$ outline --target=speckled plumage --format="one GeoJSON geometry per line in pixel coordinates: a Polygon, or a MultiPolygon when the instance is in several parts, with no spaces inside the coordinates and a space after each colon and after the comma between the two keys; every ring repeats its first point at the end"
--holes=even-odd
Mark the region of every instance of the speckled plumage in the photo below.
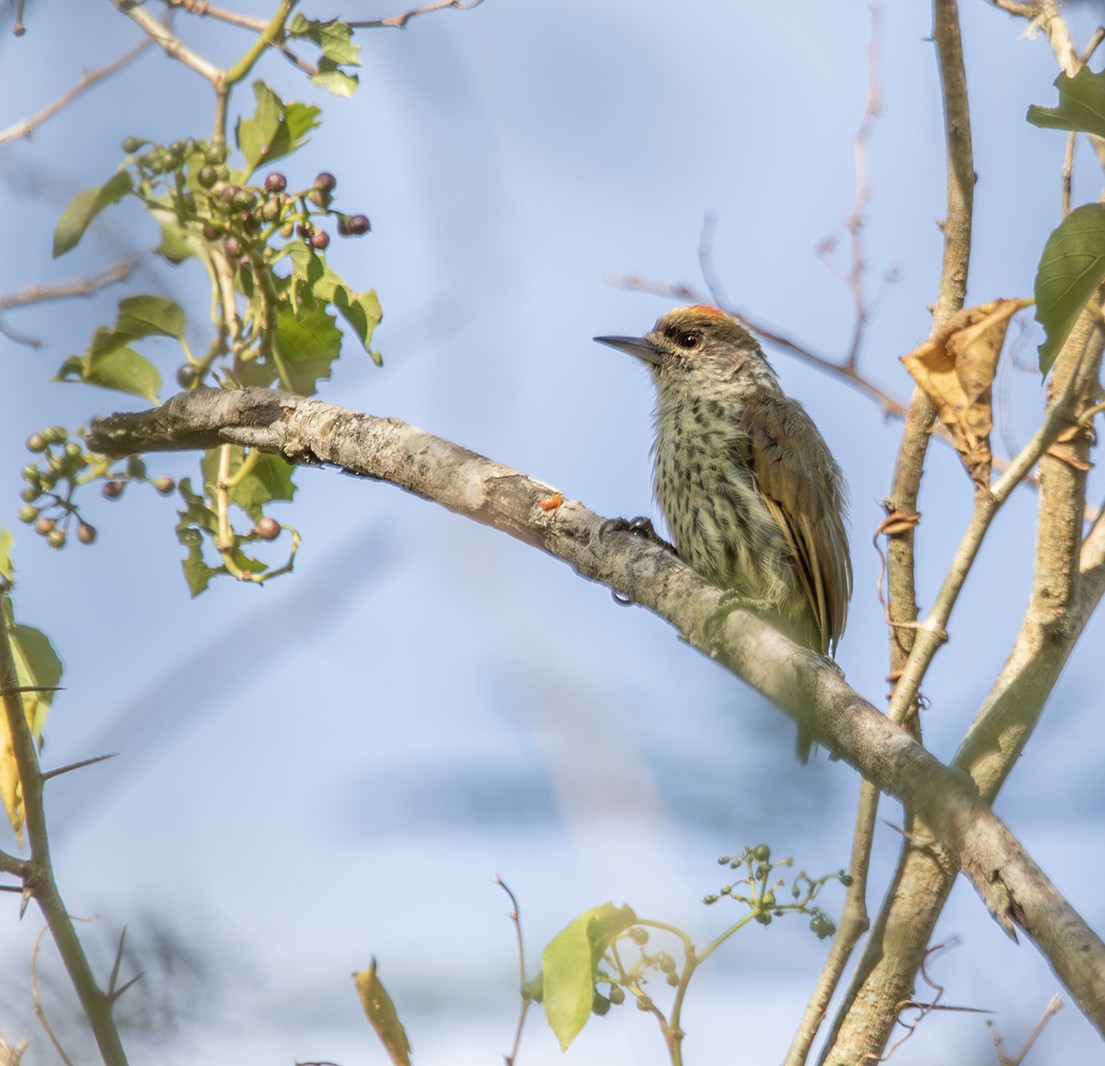
{"type": "Polygon", "coordinates": [[[825,655],[833,651],[844,629],[851,590],[851,570],[845,521],[846,501],[842,475],[823,438],[801,405],[784,395],[756,340],[737,322],[714,307],[688,307],[664,314],[645,338],[598,338],[639,356],[648,365],[658,392],[653,450],[655,493],[679,556],[709,581],[764,606],[770,618],[795,640],[825,655]]]}

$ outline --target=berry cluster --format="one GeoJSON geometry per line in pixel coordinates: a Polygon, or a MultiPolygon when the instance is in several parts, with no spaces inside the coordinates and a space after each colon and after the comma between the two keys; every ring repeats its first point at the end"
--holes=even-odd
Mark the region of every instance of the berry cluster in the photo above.
{"type": "MultiPolygon", "coordinates": [[[[106,476],[109,472],[104,458],[85,451],[78,439],[71,440],[65,427],[53,426],[31,434],[26,440],[26,447],[37,459],[23,468],[22,475],[27,484],[20,494],[24,504],[18,512],[19,520],[32,526],[36,533],[44,537],[52,548],[60,549],[68,543],[70,527],[75,523],[77,540],[83,544],[91,544],[97,539],[97,529],[82,518],[74,497],[79,486],[106,476]]],[[[147,478],[145,464],[137,457],[126,461],[123,477],[112,477],[103,482],[102,495],[111,501],[121,496],[128,481],[148,481],[162,496],[174,492],[176,482],[170,477],[147,478]]]]}

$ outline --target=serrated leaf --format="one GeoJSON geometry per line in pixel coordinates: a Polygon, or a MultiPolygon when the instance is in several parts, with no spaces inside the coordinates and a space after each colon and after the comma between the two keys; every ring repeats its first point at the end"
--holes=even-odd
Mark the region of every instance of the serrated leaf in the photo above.
{"type": "Polygon", "coordinates": [[[324,58],[319,62],[319,70],[310,76],[310,82],[326,90],[332,95],[345,98],[351,98],[360,81],[357,75],[350,75],[328,60],[324,58]]]}
{"type": "Polygon", "coordinates": [[[192,598],[196,597],[206,590],[212,577],[219,573],[218,569],[210,567],[204,559],[202,549],[199,544],[188,545],[188,552],[182,563],[182,569],[192,598]]]}
{"type": "MultiPolygon", "coordinates": [[[[182,478],[178,485],[178,489],[186,505],[184,510],[178,511],[177,535],[181,543],[189,544],[184,535],[190,526],[213,533],[218,531],[218,517],[214,509],[209,506],[204,497],[192,491],[190,478],[182,478]]],[[[212,449],[205,453],[204,462],[205,464],[213,454],[217,457],[217,449],[212,449]]]]}
{"type": "Polygon", "coordinates": [[[53,258],[59,257],[76,246],[93,220],[105,207],[117,202],[132,189],[132,180],[128,171],[120,170],[102,185],[85,190],[75,196],[61,216],[55,230],[53,242],[53,258]]]}
{"type": "MultiPolygon", "coordinates": [[[[293,481],[293,468],[278,455],[255,453],[249,471],[238,481],[228,487],[228,500],[243,510],[256,522],[263,518],[263,507],[274,501],[291,501],[297,488],[293,481]]],[[[220,449],[212,449],[205,454],[202,464],[205,485],[210,493],[215,492],[220,462],[220,449]]],[[[241,470],[244,452],[242,446],[232,445],[229,466],[229,479],[233,482],[241,470]]]]}
{"type": "Polygon", "coordinates": [[[4,527],[0,527],[0,577],[10,582],[14,580],[14,566],[11,559],[11,550],[13,543],[13,537],[9,530],[4,527]]]}
{"type": "MultiPolygon", "coordinates": [[[[10,600],[5,599],[5,616],[3,621],[13,656],[18,684],[23,687],[40,689],[21,693],[22,709],[34,740],[40,744],[45,719],[62,674],[62,663],[48,637],[36,628],[14,623],[10,600]]],[[[23,809],[22,791],[6,716],[0,712],[0,796],[17,839],[22,844],[23,809]]]]}
{"type": "Polygon", "coordinates": [[[1079,131],[1105,137],[1105,71],[1093,74],[1088,67],[1082,67],[1073,78],[1061,73],[1053,84],[1059,90],[1060,100],[1057,108],[1046,108],[1033,105],[1028,108],[1027,120],[1038,127],[1079,131]]]}
{"type": "Polygon", "coordinates": [[[394,1066],[409,1066],[411,1049],[406,1032],[398,1016],[392,999],[377,976],[377,964],[373,957],[368,968],[352,974],[360,1002],[367,1019],[381,1041],[394,1066]]]}
{"type": "Polygon", "coordinates": [[[120,333],[125,333],[136,339],[151,335],[160,335],[182,339],[185,331],[185,317],[183,309],[172,299],[151,295],[139,295],[121,299],[118,306],[118,315],[115,330],[120,333]]]}
{"type": "Polygon", "coordinates": [[[274,338],[274,349],[284,368],[284,374],[292,391],[310,396],[315,390],[318,380],[329,378],[333,361],[340,355],[341,334],[336,326],[334,316],[326,312],[323,306],[315,302],[305,301],[296,312],[286,305],[281,305],[277,312],[277,326],[274,338]]]}
{"type": "Polygon", "coordinates": [[[311,20],[297,12],[287,28],[289,36],[310,41],[318,46],[326,58],[337,64],[348,65],[360,65],[360,46],[352,42],[353,31],[351,25],[337,20],[311,20]]]}
{"type": "Polygon", "coordinates": [[[158,392],[162,383],[160,373],[152,363],[138,352],[123,344],[113,347],[100,347],[84,356],[74,356],[65,361],[55,380],[62,381],[78,381],[142,397],[158,404],[158,392]]]}
{"type": "Polygon", "coordinates": [[[296,102],[285,103],[263,81],[256,81],[253,86],[258,106],[253,117],[240,119],[236,129],[238,144],[247,162],[250,173],[263,163],[269,163],[292,152],[306,142],[308,133],[318,125],[319,108],[296,102]]]}
{"type": "Polygon", "coordinates": [[[630,907],[617,908],[609,903],[584,912],[551,940],[542,953],[543,1005],[548,1021],[564,1052],[581,1031],[591,1014],[598,965],[611,942],[638,920],[630,907]]]}
{"type": "Polygon", "coordinates": [[[348,288],[341,286],[335,290],[331,301],[345,320],[353,329],[364,348],[378,364],[380,360],[377,353],[372,352],[369,346],[373,332],[382,318],[382,311],[375,289],[358,294],[352,294],[348,288]]]}
{"type": "Polygon", "coordinates": [[[187,226],[183,225],[174,213],[150,207],[150,212],[158,223],[161,233],[161,240],[154,252],[173,265],[177,265],[196,254],[194,239],[187,226]]]}
{"type": "Polygon", "coordinates": [[[1045,331],[1046,339],[1039,347],[1039,365],[1043,375],[1048,372],[1079,316],[1105,275],[1105,204],[1087,204],[1073,210],[1052,233],[1045,244],[1037,270],[1035,281],[1036,317],[1045,331]]]}

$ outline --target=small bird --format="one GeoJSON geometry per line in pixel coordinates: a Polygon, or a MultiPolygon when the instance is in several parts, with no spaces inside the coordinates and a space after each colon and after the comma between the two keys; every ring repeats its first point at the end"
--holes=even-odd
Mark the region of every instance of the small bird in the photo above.
{"type": "MultiPolygon", "coordinates": [[[[852,577],[846,528],[846,493],[842,473],[816,426],[801,405],[784,394],[758,343],[737,321],[716,307],[694,306],[675,309],[662,316],[647,337],[598,337],[594,340],[636,356],[648,366],[657,391],[654,445],[654,491],[680,558],[711,583],[728,590],[761,613],[795,641],[825,656],[833,654],[845,627],[852,577]]],[[[798,747],[803,763],[807,758],[811,740],[800,724],[798,747]]]]}

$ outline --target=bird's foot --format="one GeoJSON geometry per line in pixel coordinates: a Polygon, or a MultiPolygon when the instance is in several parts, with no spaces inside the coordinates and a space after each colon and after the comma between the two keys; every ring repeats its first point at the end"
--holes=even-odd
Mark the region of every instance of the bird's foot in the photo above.
{"type": "Polygon", "coordinates": [[[674,553],[674,546],[658,535],[650,518],[643,516],[639,516],[632,519],[619,518],[609,519],[601,525],[598,535],[601,542],[609,533],[619,531],[628,532],[635,536],[643,536],[653,543],[674,553]]]}

